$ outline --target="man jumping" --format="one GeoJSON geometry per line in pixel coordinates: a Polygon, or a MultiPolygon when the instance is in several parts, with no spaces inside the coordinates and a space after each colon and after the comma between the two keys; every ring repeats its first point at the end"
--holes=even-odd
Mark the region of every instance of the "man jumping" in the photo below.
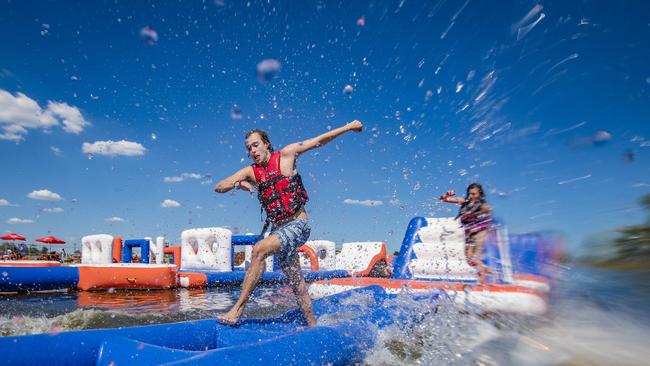
{"type": "Polygon", "coordinates": [[[317,325],[311,302],[301,271],[296,249],[308,240],[311,229],[304,206],[308,200],[308,196],[296,167],[296,158],[305,152],[322,146],[348,131],[362,132],[363,126],[360,121],[355,120],[343,126],[302,142],[290,144],[278,151],[274,151],[267,133],[256,128],[245,135],[246,150],[253,163],[219,182],[214,188],[217,193],[224,193],[237,188],[253,193],[253,186],[257,187],[258,198],[267,215],[267,222],[272,225],[272,232],[253,247],[250,267],[247,271],[243,282],[241,295],[231,310],[218,318],[221,322],[234,325],[239,322],[246,304],[263,275],[266,257],[275,254],[278,266],[284,272],[295,295],[299,306],[309,326],[317,325]]]}

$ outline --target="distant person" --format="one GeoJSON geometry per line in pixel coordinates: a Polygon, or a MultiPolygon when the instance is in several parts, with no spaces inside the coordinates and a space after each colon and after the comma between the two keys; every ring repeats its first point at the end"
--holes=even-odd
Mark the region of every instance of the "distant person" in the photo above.
{"type": "Polygon", "coordinates": [[[62,263],[66,261],[65,260],[67,256],[66,252],[64,248],[62,248],[61,253],[61,261],[62,263]]]}
{"type": "Polygon", "coordinates": [[[23,243],[22,242],[19,246],[19,252],[21,256],[26,256],[27,254],[27,246],[23,243]]]}
{"type": "Polygon", "coordinates": [[[460,204],[459,212],[456,218],[459,218],[465,232],[465,254],[469,264],[477,269],[479,279],[482,284],[486,282],[485,275],[494,273],[482,261],[483,253],[492,220],[491,209],[486,202],[485,195],[482,186],[477,183],[472,183],[467,188],[466,195],[464,198],[455,196],[455,192],[451,189],[439,198],[444,202],[460,204]]]}
{"type": "Polygon", "coordinates": [[[340,135],[349,131],[362,132],[363,124],[357,120],[308,140],[287,145],[279,151],[274,151],[267,133],[258,129],[251,130],[245,136],[245,145],[249,156],[253,161],[252,165],[247,166],[219,182],[214,188],[215,192],[224,193],[237,188],[252,193],[255,185],[258,193],[258,198],[267,216],[264,232],[270,223],[272,227],[270,235],[258,242],[253,248],[251,262],[242,284],[242,292],[236,304],[225,314],[219,317],[220,321],[227,324],[237,324],[242,316],[244,308],[252,293],[258,284],[264,271],[265,259],[275,253],[278,266],[286,275],[301,310],[309,326],[316,325],[312,304],[302,275],[297,253],[297,248],[305,243],[309,238],[311,227],[304,207],[308,200],[308,196],[296,167],[296,162],[299,155],[312,149],[320,147],[331,141],[340,135]]]}

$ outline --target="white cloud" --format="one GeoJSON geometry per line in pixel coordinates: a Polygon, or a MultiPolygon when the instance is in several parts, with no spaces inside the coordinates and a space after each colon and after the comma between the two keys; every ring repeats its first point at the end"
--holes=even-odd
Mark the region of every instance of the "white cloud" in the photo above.
{"type": "Polygon", "coordinates": [[[62,154],[62,150],[59,148],[55,146],[50,146],[51,151],[56,155],[59,156],[63,155],[62,154]]]}
{"type": "Polygon", "coordinates": [[[0,199],[0,206],[9,206],[10,204],[8,200],[4,199],[0,199]]]}
{"type": "Polygon", "coordinates": [[[345,199],[343,202],[346,204],[353,205],[371,206],[375,206],[384,205],[383,201],[379,200],[361,200],[349,199],[345,199]]]}
{"type": "Polygon", "coordinates": [[[164,177],[164,182],[170,183],[174,183],[181,182],[187,179],[201,179],[203,176],[201,174],[195,173],[183,173],[179,176],[164,177]]]}
{"type": "Polygon", "coordinates": [[[181,205],[180,203],[174,200],[169,199],[165,199],[161,204],[161,207],[166,208],[171,208],[180,207],[181,205]]]}
{"type": "Polygon", "coordinates": [[[84,127],[91,125],[84,118],[78,108],[71,106],[66,103],[48,101],[47,108],[41,108],[37,102],[26,95],[19,92],[14,95],[3,89],[0,89],[0,128],[2,131],[0,134],[0,140],[6,140],[18,142],[22,141],[28,133],[28,129],[47,129],[51,127],[58,126],[62,123],[65,132],[78,134],[83,131],[84,127]]]}
{"type": "Polygon", "coordinates": [[[120,217],[114,216],[105,219],[106,222],[123,222],[126,220],[120,217]]]}
{"type": "Polygon", "coordinates": [[[63,122],[63,128],[65,132],[77,134],[81,133],[86,126],[91,124],[83,118],[78,108],[70,106],[66,103],[61,103],[49,101],[48,104],[48,109],[63,122]]]}
{"type": "Polygon", "coordinates": [[[146,148],[142,145],[138,143],[124,140],[118,141],[110,141],[97,141],[93,143],[84,142],[82,146],[82,152],[86,154],[90,154],[112,156],[122,155],[123,156],[139,156],[144,155],[146,148]]]}
{"type": "Polygon", "coordinates": [[[13,225],[26,224],[30,224],[34,222],[33,220],[29,219],[11,218],[6,221],[7,224],[13,225]]]}
{"type": "Polygon", "coordinates": [[[27,197],[33,199],[37,200],[56,201],[60,201],[64,199],[58,194],[50,191],[46,189],[41,189],[43,190],[36,190],[28,194],[27,197]]]}
{"type": "Polygon", "coordinates": [[[59,207],[56,207],[52,208],[45,208],[41,211],[48,213],[60,213],[64,212],[64,209],[59,207]]]}

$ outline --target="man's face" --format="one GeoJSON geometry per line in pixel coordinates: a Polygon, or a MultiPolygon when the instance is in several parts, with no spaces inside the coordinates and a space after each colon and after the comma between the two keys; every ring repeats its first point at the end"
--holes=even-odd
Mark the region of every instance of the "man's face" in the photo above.
{"type": "Polygon", "coordinates": [[[256,164],[260,164],[265,163],[270,155],[269,145],[264,142],[261,137],[258,133],[252,133],[246,140],[246,149],[249,156],[256,164]]]}

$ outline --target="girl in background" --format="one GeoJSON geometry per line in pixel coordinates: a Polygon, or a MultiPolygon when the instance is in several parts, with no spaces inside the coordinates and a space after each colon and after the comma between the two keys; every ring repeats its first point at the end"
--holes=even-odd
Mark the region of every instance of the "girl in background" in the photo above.
{"type": "Polygon", "coordinates": [[[482,186],[477,183],[472,183],[467,188],[466,195],[464,198],[455,196],[455,192],[452,189],[440,197],[442,201],[450,203],[461,204],[457,218],[459,218],[465,232],[465,253],[469,265],[477,268],[478,275],[480,283],[484,284],[486,281],[486,274],[494,273],[482,261],[483,252],[487,239],[490,225],[492,221],[491,210],[485,199],[485,195],[482,186]]]}

